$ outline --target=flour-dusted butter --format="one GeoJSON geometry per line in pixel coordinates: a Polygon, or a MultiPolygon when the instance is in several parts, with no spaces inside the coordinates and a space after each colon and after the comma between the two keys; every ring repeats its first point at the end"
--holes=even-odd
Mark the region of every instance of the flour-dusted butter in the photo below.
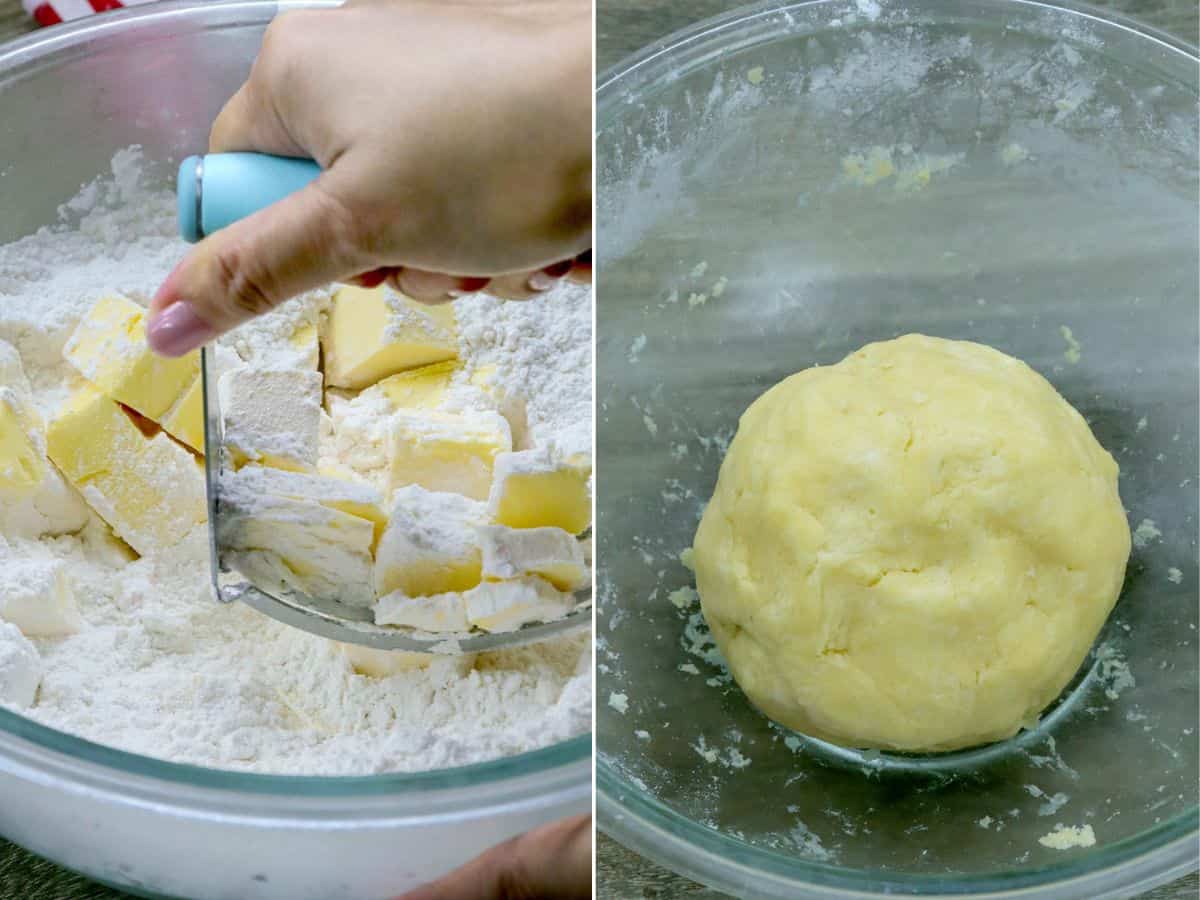
{"type": "Polygon", "coordinates": [[[255,580],[263,579],[323,601],[337,600],[355,607],[370,608],[373,604],[371,547],[374,541],[374,525],[370,521],[314,501],[253,493],[242,483],[226,489],[223,478],[221,496],[223,506],[218,539],[233,564],[255,580]]]}
{"type": "Polygon", "coordinates": [[[449,360],[394,374],[384,379],[367,390],[382,395],[393,409],[437,409],[445,399],[454,375],[460,370],[460,363],[456,360],[449,360]]]}
{"type": "Polygon", "coordinates": [[[549,447],[499,454],[495,461],[493,481],[489,497],[489,514],[499,523],[513,528],[558,527],[574,535],[583,531],[591,524],[591,500],[589,488],[590,465],[585,456],[563,456],[549,447]]]}
{"type": "Polygon", "coordinates": [[[288,338],[288,344],[300,367],[309,370],[315,371],[319,368],[320,356],[319,333],[316,324],[309,322],[304,322],[297,327],[288,338]]]}
{"type": "Polygon", "coordinates": [[[160,423],[165,431],[199,453],[204,454],[204,421],[203,386],[201,377],[197,377],[192,384],[180,397],[175,404],[163,417],[160,423]]]}
{"type": "Polygon", "coordinates": [[[535,622],[548,622],[563,618],[574,609],[576,604],[572,594],[560,591],[547,581],[537,577],[527,577],[510,581],[485,581],[464,594],[468,620],[471,625],[489,632],[507,632],[535,622]]]}
{"type": "Polygon", "coordinates": [[[494,461],[498,455],[511,450],[511,434],[506,420],[496,412],[479,412],[469,416],[425,411],[399,410],[392,416],[388,436],[390,484],[394,487],[416,484],[433,491],[451,492],[486,501],[491,487],[494,461]]]}
{"type": "Polygon", "coordinates": [[[56,556],[11,560],[5,564],[4,577],[0,581],[0,619],[16,625],[26,637],[52,637],[75,633],[82,623],[74,595],[74,583],[70,576],[67,561],[56,556]]]}
{"type": "Polygon", "coordinates": [[[582,548],[574,536],[561,528],[547,527],[516,529],[505,526],[485,525],[478,528],[482,554],[482,576],[491,580],[508,580],[530,575],[542,577],[562,591],[574,591],[582,587],[588,581],[588,571],[582,548]]]}
{"type": "Polygon", "coordinates": [[[199,372],[199,351],[174,359],[158,356],[150,350],[145,337],[146,309],[131,300],[114,295],[101,298],[79,323],[64,348],[64,357],[103,394],[131,408],[155,422],[160,422],[195,382],[199,372]]]}
{"type": "Polygon", "coordinates": [[[374,616],[377,625],[406,626],[433,633],[450,632],[464,632],[470,630],[463,594],[458,592],[413,597],[398,591],[379,597],[375,607],[374,616]]]}
{"type": "Polygon", "coordinates": [[[60,474],[46,459],[44,424],[33,405],[29,386],[16,349],[0,340],[0,535],[30,538],[74,532],[83,527],[88,517],[87,508],[75,491],[64,482],[60,474]]]}
{"type": "Polygon", "coordinates": [[[384,288],[368,289],[347,286],[337,289],[328,314],[322,342],[325,356],[325,370],[330,386],[361,389],[393,374],[457,357],[457,329],[452,305],[426,306],[384,288]]]}
{"type": "Polygon", "coordinates": [[[47,454],[98,515],[139,554],[147,555],[175,545],[195,526],[207,518],[203,478],[194,457],[161,432],[149,439],[121,406],[91,386],[83,385],[66,399],[47,428],[47,454]]]}
{"type": "Polygon", "coordinates": [[[376,678],[384,678],[418,670],[442,670],[448,676],[458,678],[465,677],[473,667],[477,654],[465,654],[447,655],[400,651],[389,651],[353,644],[341,644],[341,648],[347,660],[358,674],[376,678]]]}
{"type": "Polygon", "coordinates": [[[396,490],[392,497],[388,524],[377,548],[375,567],[375,590],[380,597],[398,590],[409,596],[433,595],[466,590],[479,583],[481,576],[481,555],[476,528],[485,518],[485,505],[456,494],[431,492],[419,486],[408,486],[396,490]]]}
{"type": "Polygon", "coordinates": [[[35,492],[46,476],[46,463],[30,437],[17,411],[17,400],[6,388],[0,396],[0,498],[16,500],[30,496],[35,492]]]}
{"type": "Polygon", "coordinates": [[[321,417],[322,377],[319,372],[294,369],[260,369],[244,367],[224,373],[219,379],[224,441],[235,467],[253,463],[293,471],[312,472],[317,468],[321,417]]]}
{"type": "Polygon", "coordinates": [[[0,703],[11,705],[21,709],[31,707],[36,699],[43,672],[43,664],[35,646],[11,623],[0,621],[0,703]]]}
{"type": "Polygon", "coordinates": [[[379,538],[387,523],[382,494],[371,485],[356,479],[325,474],[311,474],[289,471],[251,464],[236,471],[223,473],[220,484],[223,498],[230,490],[247,499],[242,504],[256,496],[271,496],[300,501],[311,501],[369,521],[375,530],[375,539],[379,538]]]}

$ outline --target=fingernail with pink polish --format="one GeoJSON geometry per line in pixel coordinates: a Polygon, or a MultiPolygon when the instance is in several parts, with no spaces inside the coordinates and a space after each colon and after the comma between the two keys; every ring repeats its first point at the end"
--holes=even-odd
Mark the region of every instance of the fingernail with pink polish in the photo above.
{"type": "Polygon", "coordinates": [[[178,357],[198,348],[216,337],[219,332],[197,315],[186,301],[176,301],[150,320],[146,334],[149,345],[158,354],[169,357],[178,357]]]}

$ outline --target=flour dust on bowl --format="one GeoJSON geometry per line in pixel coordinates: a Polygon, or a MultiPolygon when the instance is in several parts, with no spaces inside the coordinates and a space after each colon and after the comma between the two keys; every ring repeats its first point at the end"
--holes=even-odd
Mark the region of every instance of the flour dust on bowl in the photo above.
{"type": "MultiPolygon", "coordinates": [[[[503,651],[435,658],[350,648],[281,624],[240,603],[218,604],[212,592],[201,455],[205,448],[198,360],[156,361],[144,351],[144,304],[187,247],[176,236],[173,172],[179,161],[205,144],[212,118],[245,77],[269,22],[287,3],[156,4],[42,32],[0,49],[4,218],[0,239],[0,572],[0,835],[72,869],[141,896],[361,899],[395,896],[450,870],[505,838],[589,807],[591,656],[586,633],[503,651]]],[[[270,469],[271,436],[242,421],[240,448],[257,455],[236,474],[285,487],[319,482],[321,497],[292,497],[306,515],[291,518],[293,549],[308,539],[296,523],[330,523],[321,550],[371,575],[374,533],[395,523],[371,492],[390,494],[379,431],[398,410],[371,406],[355,386],[320,398],[321,356],[335,291],[314,291],[220,340],[213,357],[252,392],[280,381],[307,387],[303,419],[320,432],[281,444],[301,473],[270,469]],[[317,517],[320,499],[338,511],[317,517]]],[[[590,446],[590,293],[569,286],[529,305],[465,297],[441,312],[448,324],[436,373],[407,376],[403,392],[440,421],[513,421],[511,455],[590,446]]],[[[458,504],[485,516],[485,466],[475,466],[474,497],[458,504]]],[[[453,492],[407,486],[434,507],[453,492]]],[[[530,582],[552,597],[536,576],[515,571],[495,583],[530,582]]],[[[584,552],[569,535],[558,542],[576,563],[584,552]]],[[[390,578],[411,575],[402,553],[390,578]]],[[[558,577],[573,586],[585,563],[558,577]]],[[[403,357],[402,335],[384,353],[403,357]]]]}
{"type": "Polygon", "coordinates": [[[599,206],[598,464],[605,475],[597,509],[597,804],[600,827],[628,846],[708,885],[741,895],[820,898],[882,895],[1123,897],[1178,876],[1197,863],[1197,309],[1197,61],[1195,49],[1082,9],[1036,3],[923,1],[901,4],[823,2],[747,8],[693,27],[648,48],[601,79],[597,109],[599,206]],[[813,365],[831,365],[866,344],[913,332],[990,345],[1033,366],[1077,409],[1120,468],[1120,494],[1134,539],[1121,596],[1080,671],[1039,720],[1005,741],[933,755],[849,751],[780,728],[754,709],[733,681],[701,614],[688,553],[741,413],[773,383],[813,365]]]}

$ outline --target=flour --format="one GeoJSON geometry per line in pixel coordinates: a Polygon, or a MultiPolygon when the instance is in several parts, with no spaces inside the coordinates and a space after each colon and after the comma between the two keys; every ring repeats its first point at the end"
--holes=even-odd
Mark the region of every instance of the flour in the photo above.
{"type": "MultiPolygon", "coordinates": [[[[206,528],[198,527],[175,547],[137,560],[94,516],[78,533],[38,539],[8,535],[0,543],[0,570],[20,564],[30,571],[58,560],[69,575],[77,610],[67,611],[74,634],[26,639],[13,626],[0,623],[0,701],[43,724],[132,752],[201,766],[274,773],[346,775],[393,771],[421,771],[468,764],[545,746],[585,733],[591,725],[591,680],[587,637],[579,636],[478,657],[470,673],[439,665],[377,678],[356,674],[339,645],[277,623],[240,604],[218,605],[211,592],[206,528]]],[[[81,317],[103,293],[118,292],[145,303],[186,249],[174,235],[174,197],[144,184],[141,153],[133,148],[114,157],[111,176],[88,185],[61,210],[62,222],[0,249],[0,336],[19,350],[37,409],[49,415],[79,378],[62,358],[63,346],[81,317]]],[[[565,286],[536,301],[505,304],[484,297],[459,300],[460,354],[468,371],[488,363],[507,392],[526,398],[534,440],[590,448],[590,291],[565,286]]],[[[244,363],[266,368],[305,368],[308,352],[286,343],[301,325],[314,324],[329,302],[329,290],[314,291],[231,334],[221,342],[244,363]]]]}

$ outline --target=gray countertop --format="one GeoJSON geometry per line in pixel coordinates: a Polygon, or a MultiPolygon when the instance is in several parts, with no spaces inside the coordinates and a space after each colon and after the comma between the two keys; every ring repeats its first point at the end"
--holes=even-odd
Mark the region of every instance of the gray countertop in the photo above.
{"type": "MultiPolygon", "coordinates": [[[[603,71],[642,46],[692,22],[738,5],[720,0],[600,0],[597,15],[597,71],[603,71]]],[[[597,842],[598,897],[602,900],[633,900],[637,898],[687,898],[691,900],[716,900],[726,896],[681,878],[649,862],[601,834],[597,842]]],[[[111,890],[60,868],[0,839],[0,897],[24,900],[120,900],[131,895],[111,890]]],[[[1193,0],[1092,0],[1142,19],[1193,43],[1197,43],[1200,6],[1193,0]]],[[[9,40],[32,28],[17,0],[0,0],[0,40],[9,40]]],[[[1146,895],[1146,900],[1191,900],[1200,895],[1200,879],[1194,874],[1146,895]]]]}
{"type": "MultiPolygon", "coordinates": [[[[602,73],[645,45],[691,23],[741,5],[744,0],[597,0],[597,72],[602,73]]],[[[638,898],[686,898],[690,900],[722,900],[726,895],[681,878],[649,861],[602,834],[597,839],[597,879],[599,900],[634,900],[638,898]]],[[[1200,4],[1195,0],[1089,0],[1095,5],[1113,9],[1182,38],[1192,44],[1200,43],[1200,4]]],[[[1200,895],[1200,876],[1193,874],[1144,895],[1143,900],[1192,900],[1200,895]]]]}

